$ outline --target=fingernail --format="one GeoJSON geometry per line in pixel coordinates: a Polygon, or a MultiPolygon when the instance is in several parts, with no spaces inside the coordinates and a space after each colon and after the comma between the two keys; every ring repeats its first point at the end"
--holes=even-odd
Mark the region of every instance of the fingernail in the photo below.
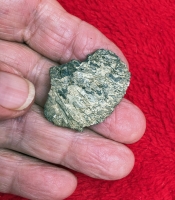
{"type": "Polygon", "coordinates": [[[35,89],[33,84],[27,80],[16,75],[11,74],[4,72],[0,72],[0,105],[5,108],[15,110],[22,110],[26,108],[30,105],[34,98],[35,94],[35,89]]]}

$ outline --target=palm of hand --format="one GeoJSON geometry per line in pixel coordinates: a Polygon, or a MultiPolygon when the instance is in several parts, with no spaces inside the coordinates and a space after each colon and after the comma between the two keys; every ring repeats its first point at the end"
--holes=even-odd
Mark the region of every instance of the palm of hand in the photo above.
{"type": "Polygon", "coordinates": [[[58,164],[83,173],[89,176],[102,179],[113,180],[121,178],[127,175],[132,169],[134,162],[134,157],[132,153],[123,143],[132,143],[140,139],[144,132],[145,128],[145,120],[141,111],[129,101],[124,98],[112,114],[102,123],[90,127],[82,133],[52,125],[43,116],[43,106],[46,100],[49,89],[49,68],[57,63],[54,62],[64,63],[74,59],[84,59],[86,55],[99,48],[107,48],[113,51],[120,56],[123,61],[127,62],[120,50],[110,41],[96,29],[88,24],[69,14],[55,1],[27,1],[23,0],[16,4],[2,3],[0,10],[1,15],[0,18],[0,77],[8,73],[15,74],[20,77],[24,77],[34,84],[36,92],[35,103],[28,111],[19,111],[9,110],[0,106],[0,119],[9,118],[0,122],[0,189],[1,192],[9,192],[32,199],[63,199],[72,193],[76,186],[76,178],[67,170],[53,164],[58,164]],[[23,44],[24,41],[27,45],[23,44]]]}

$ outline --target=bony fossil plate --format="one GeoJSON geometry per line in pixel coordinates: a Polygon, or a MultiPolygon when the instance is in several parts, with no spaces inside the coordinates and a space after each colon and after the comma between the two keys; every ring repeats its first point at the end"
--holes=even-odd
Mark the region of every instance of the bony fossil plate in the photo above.
{"type": "Polygon", "coordinates": [[[130,73],[125,63],[121,61],[119,57],[115,54],[108,50],[100,49],[93,53],[89,55],[85,61],[81,62],[77,60],[73,60],[68,63],[50,68],[51,88],[49,92],[47,101],[45,105],[44,112],[46,118],[53,123],[58,126],[67,127],[81,131],[85,127],[102,122],[105,118],[111,114],[115,107],[121,100],[126,92],[129,85],[130,79],[130,73]]]}

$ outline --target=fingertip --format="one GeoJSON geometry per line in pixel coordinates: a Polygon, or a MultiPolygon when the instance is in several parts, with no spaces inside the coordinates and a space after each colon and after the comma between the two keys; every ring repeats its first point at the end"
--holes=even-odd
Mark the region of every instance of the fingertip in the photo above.
{"type": "MultiPolygon", "coordinates": [[[[77,186],[77,178],[72,174],[70,172],[68,177],[67,175],[67,182],[64,183],[66,184],[62,186],[62,191],[64,191],[64,192],[61,197],[61,199],[64,199],[68,197],[73,194],[73,193],[75,190],[77,186]]],[[[68,175],[68,172],[67,173],[68,175]]]]}
{"type": "MultiPolygon", "coordinates": [[[[52,200],[64,199],[70,196],[75,190],[77,186],[77,180],[75,176],[71,173],[65,170],[63,170],[59,168],[57,172],[56,168],[54,169],[49,169],[45,170],[43,176],[43,180],[45,180],[45,186],[40,186],[40,192],[39,190],[35,197],[39,200],[45,199],[52,200]]],[[[42,180],[41,176],[41,172],[40,175],[40,180],[42,180]]],[[[29,192],[28,190],[27,192],[29,192]]],[[[37,188],[37,185],[36,186],[37,188]]],[[[39,186],[38,187],[39,189],[39,186]]]]}
{"type": "MultiPolygon", "coordinates": [[[[67,171],[63,170],[63,171],[59,173],[59,179],[57,179],[57,183],[54,183],[53,187],[51,182],[50,189],[52,189],[51,194],[51,199],[53,200],[64,199],[68,197],[73,194],[73,193],[75,190],[77,186],[77,178],[71,173],[67,171]],[[61,178],[61,182],[60,180],[61,178]]],[[[55,178],[56,180],[56,177],[55,178]]]]}
{"type": "Polygon", "coordinates": [[[29,108],[33,101],[35,96],[35,88],[33,84],[29,81],[19,76],[10,73],[4,72],[0,72],[0,118],[2,119],[6,119],[16,117],[21,115],[25,113],[28,108],[29,108]]]}
{"type": "Polygon", "coordinates": [[[131,172],[134,166],[135,162],[135,158],[133,152],[127,147],[121,144],[120,151],[118,151],[117,157],[116,159],[114,154],[114,159],[115,159],[113,163],[112,164],[108,169],[108,173],[104,179],[109,180],[118,180],[123,178],[129,175],[131,172]]]}
{"type": "Polygon", "coordinates": [[[105,45],[104,43],[104,45],[107,49],[112,51],[126,64],[129,69],[129,63],[127,59],[121,49],[118,47],[107,38],[106,37],[107,44],[105,45]]]}
{"type": "Polygon", "coordinates": [[[119,179],[121,179],[129,175],[131,172],[134,166],[135,162],[135,158],[133,153],[128,147],[124,146],[123,146],[124,148],[122,153],[123,153],[121,158],[120,159],[121,163],[120,161],[119,171],[116,177],[117,181],[119,179]]]}
{"type": "Polygon", "coordinates": [[[24,80],[27,82],[28,86],[28,95],[24,103],[18,108],[15,110],[23,110],[27,108],[32,102],[34,100],[35,94],[35,88],[33,84],[34,83],[32,83],[26,79],[24,80]]]}
{"type": "MultiPolygon", "coordinates": [[[[72,57],[67,60],[71,60],[72,58],[74,59],[83,60],[88,56],[86,55],[90,54],[99,49],[104,49],[109,50],[115,53],[127,66],[129,69],[129,64],[125,56],[119,47],[110,40],[96,28],[93,26],[87,23],[88,22],[81,21],[81,22],[78,29],[78,33],[76,37],[75,36],[75,40],[73,50],[74,48],[73,54],[70,55],[74,57],[72,57]]],[[[68,59],[64,60],[63,59],[63,63],[68,61],[66,60],[68,59]]],[[[68,49],[68,51],[71,46],[69,44],[68,49]]],[[[61,58],[64,59],[64,58],[65,57],[61,58]]]]}
{"type": "Polygon", "coordinates": [[[138,107],[128,100],[127,99],[123,99],[122,101],[122,105],[119,106],[122,106],[118,109],[120,109],[120,116],[118,116],[118,123],[120,123],[120,121],[123,125],[120,124],[118,127],[118,131],[121,135],[123,138],[122,137],[122,142],[126,144],[131,144],[136,142],[139,141],[145,132],[146,126],[146,119],[143,113],[138,107]]]}
{"type": "Polygon", "coordinates": [[[91,126],[91,129],[100,134],[105,136],[106,137],[114,140],[121,143],[130,144],[137,142],[143,135],[145,131],[146,127],[146,121],[145,117],[143,113],[138,107],[128,100],[126,99],[122,99],[122,100],[117,106],[110,116],[109,116],[101,123],[91,126]]]}

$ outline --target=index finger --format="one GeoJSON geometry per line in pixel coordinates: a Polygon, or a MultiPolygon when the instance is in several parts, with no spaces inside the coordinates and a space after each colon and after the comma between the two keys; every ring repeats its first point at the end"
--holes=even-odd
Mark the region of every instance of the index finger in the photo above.
{"type": "Polygon", "coordinates": [[[1,3],[0,12],[0,38],[11,41],[24,42],[28,44],[32,48],[41,54],[55,61],[59,61],[60,63],[64,63],[69,61],[72,59],[77,59],[81,60],[85,58],[89,54],[95,50],[101,48],[108,49],[114,52],[127,64],[128,64],[126,59],[120,49],[108,39],[99,31],[94,27],[74,16],[66,12],[57,1],[53,0],[45,0],[41,1],[37,0],[33,0],[29,1],[25,0],[18,1],[18,3],[14,0],[1,3]]]}

